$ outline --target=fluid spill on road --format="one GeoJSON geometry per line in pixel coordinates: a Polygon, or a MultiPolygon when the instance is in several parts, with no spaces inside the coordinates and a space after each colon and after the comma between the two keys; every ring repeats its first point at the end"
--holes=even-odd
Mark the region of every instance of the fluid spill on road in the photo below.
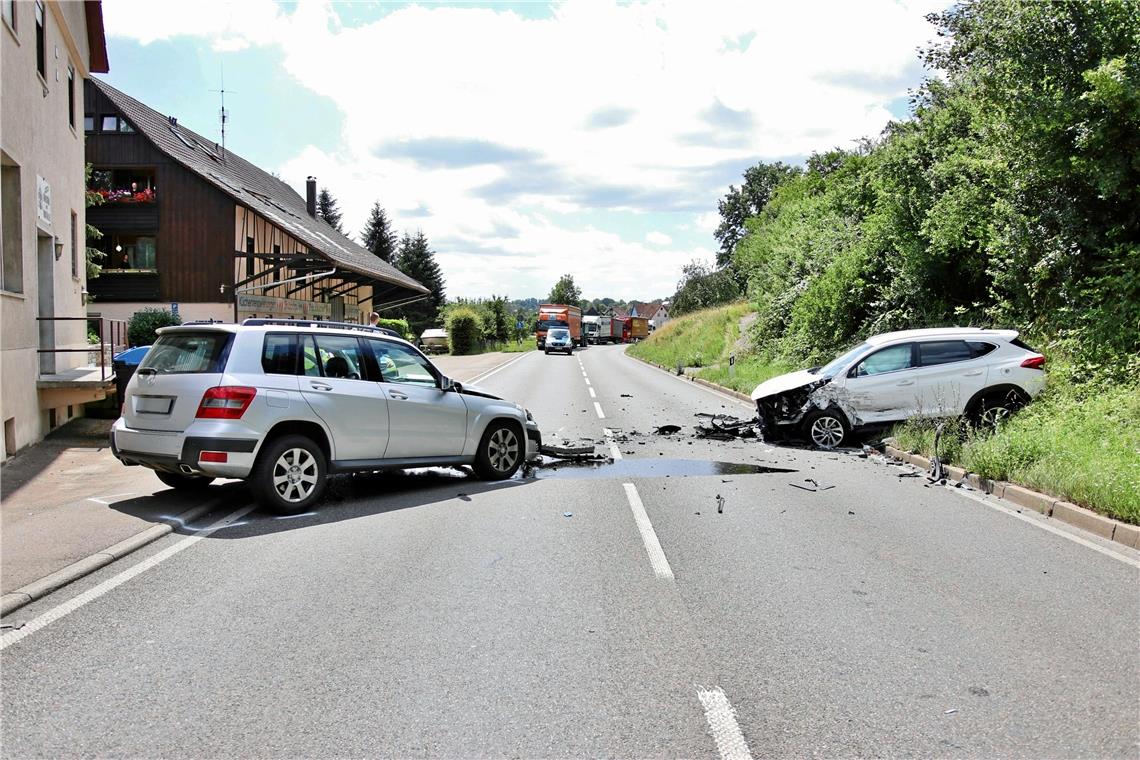
{"type": "Polygon", "coordinates": [[[623,459],[610,462],[562,462],[524,470],[514,477],[526,480],[557,479],[605,479],[737,475],[784,473],[791,473],[797,470],[751,464],[698,460],[668,459],[623,459]]]}

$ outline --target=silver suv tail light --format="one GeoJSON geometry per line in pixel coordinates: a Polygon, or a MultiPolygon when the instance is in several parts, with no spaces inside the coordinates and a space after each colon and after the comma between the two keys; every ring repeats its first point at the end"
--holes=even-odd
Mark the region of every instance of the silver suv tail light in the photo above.
{"type": "Polygon", "coordinates": [[[256,389],[251,387],[237,386],[218,386],[209,389],[204,393],[196,414],[196,418],[203,419],[240,419],[248,408],[256,395],[256,389]]]}

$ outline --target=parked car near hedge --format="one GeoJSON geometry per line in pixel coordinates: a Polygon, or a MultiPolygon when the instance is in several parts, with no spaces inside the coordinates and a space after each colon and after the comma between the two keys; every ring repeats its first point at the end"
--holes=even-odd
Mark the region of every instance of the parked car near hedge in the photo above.
{"type": "Polygon", "coordinates": [[[892,332],[871,337],[824,366],[779,376],[760,384],[752,393],[766,439],[803,437],[821,448],[837,447],[850,432],[889,425],[914,417],[939,417],[966,415],[977,421],[993,421],[1020,408],[1043,390],[1045,357],[1020,341],[1016,331],[969,328],[940,328],[892,332]]]}

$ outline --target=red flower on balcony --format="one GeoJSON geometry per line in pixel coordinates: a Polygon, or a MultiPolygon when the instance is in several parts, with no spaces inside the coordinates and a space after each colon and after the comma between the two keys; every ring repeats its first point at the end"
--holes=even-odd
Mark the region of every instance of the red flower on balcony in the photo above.
{"type": "Polygon", "coordinates": [[[105,203],[154,203],[156,199],[155,189],[151,188],[146,188],[142,190],[133,191],[130,189],[109,189],[100,188],[93,190],[102,197],[105,203]]]}

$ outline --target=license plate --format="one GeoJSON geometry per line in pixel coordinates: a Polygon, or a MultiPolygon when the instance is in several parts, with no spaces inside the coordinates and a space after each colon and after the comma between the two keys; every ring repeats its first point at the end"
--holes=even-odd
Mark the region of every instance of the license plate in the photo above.
{"type": "Polygon", "coordinates": [[[143,414],[169,414],[171,410],[174,398],[170,397],[150,396],[135,396],[135,412],[143,414]]]}

